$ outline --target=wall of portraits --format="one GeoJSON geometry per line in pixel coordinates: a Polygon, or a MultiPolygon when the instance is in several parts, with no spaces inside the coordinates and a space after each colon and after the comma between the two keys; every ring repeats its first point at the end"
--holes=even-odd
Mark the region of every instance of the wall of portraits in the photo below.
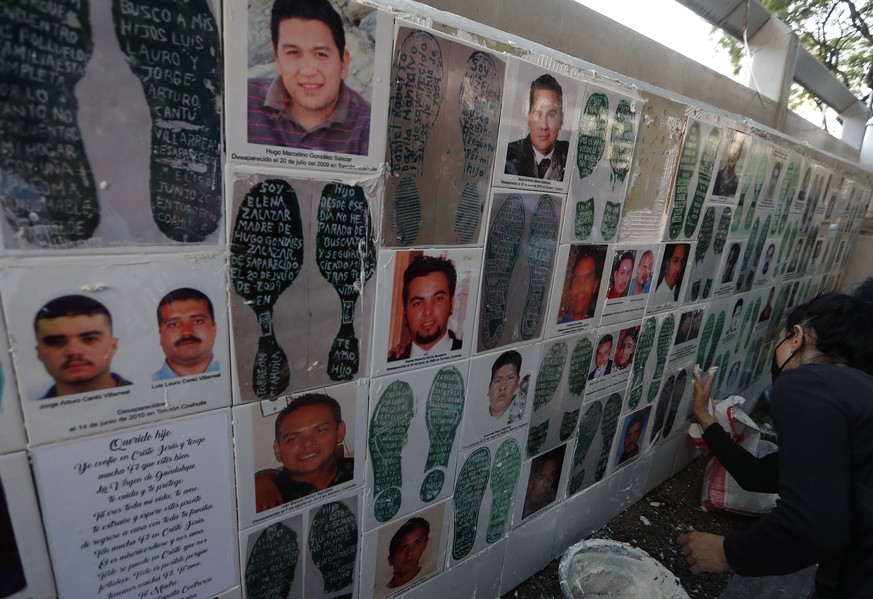
{"type": "Polygon", "coordinates": [[[0,598],[385,598],[444,592],[456,597],[505,593],[697,455],[687,436],[694,366],[717,367],[716,394],[753,397],[766,387],[773,344],[786,311],[824,291],[837,289],[870,201],[873,179],[860,169],[735,116],[669,99],[669,95],[533,44],[414,3],[402,11],[386,2],[342,0],[123,0],[107,2],[20,3],[1,18],[22,36],[0,46],[0,344],[0,598]]]}

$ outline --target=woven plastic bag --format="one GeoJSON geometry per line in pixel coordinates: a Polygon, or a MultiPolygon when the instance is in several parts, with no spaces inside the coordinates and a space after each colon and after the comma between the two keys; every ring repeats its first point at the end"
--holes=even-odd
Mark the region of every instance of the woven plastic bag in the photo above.
{"type": "MultiPolygon", "coordinates": [[[[759,516],[769,512],[775,505],[777,494],[760,493],[744,490],[708,450],[699,425],[693,423],[689,428],[689,432],[696,446],[707,455],[707,464],[704,471],[703,484],[701,494],[701,505],[706,511],[755,516],[759,516]]],[[[716,400],[712,402],[714,418],[731,437],[736,442],[749,452],[759,457],[777,450],[776,445],[760,439],[760,430],[756,423],[738,407],[745,403],[744,397],[731,396],[723,400],[716,400]]]]}

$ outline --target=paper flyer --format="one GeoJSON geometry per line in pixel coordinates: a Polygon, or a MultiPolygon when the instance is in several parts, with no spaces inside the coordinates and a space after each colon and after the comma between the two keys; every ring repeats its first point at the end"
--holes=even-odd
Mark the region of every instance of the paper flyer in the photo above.
{"type": "Polygon", "coordinates": [[[537,456],[522,465],[522,471],[515,501],[513,523],[514,528],[523,522],[558,504],[564,497],[564,490],[566,486],[566,474],[569,470],[568,444],[564,443],[537,456]]]}
{"type": "Polygon", "coordinates": [[[599,328],[594,338],[593,359],[587,376],[588,382],[585,394],[592,397],[612,392],[624,392],[628,384],[628,380],[633,369],[633,365],[640,339],[642,324],[640,320],[599,328]]]}
{"type": "Polygon", "coordinates": [[[106,598],[134,594],[157,599],[193,593],[199,597],[212,596],[238,584],[229,411],[225,410],[76,441],[41,447],[32,453],[55,578],[60,596],[106,598]]]}
{"type": "Polygon", "coordinates": [[[671,195],[668,201],[664,240],[693,240],[698,224],[708,192],[711,186],[718,149],[723,137],[722,130],[705,121],[687,117],[685,133],[680,151],[671,195]]]}
{"type": "Polygon", "coordinates": [[[624,203],[631,180],[628,176],[634,163],[635,148],[644,102],[637,97],[588,83],[585,87],[580,100],[581,106],[577,143],[576,164],[568,168],[571,174],[569,198],[566,208],[562,238],[563,242],[584,241],[615,241],[624,203]]]}
{"type": "MultiPolygon", "coordinates": [[[[730,205],[735,208],[738,203],[738,193],[740,189],[740,178],[751,162],[748,157],[752,151],[753,140],[748,134],[732,129],[725,129],[720,148],[718,161],[715,167],[714,176],[711,191],[711,200],[717,203],[730,205]]],[[[750,167],[756,170],[758,165],[754,164],[750,167]]]]}
{"type": "Polygon", "coordinates": [[[356,382],[315,389],[301,394],[234,407],[234,430],[235,464],[239,522],[242,529],[314,503],[330,500],[351,488],[361,487],[363,480],[366,434],[368,386],[364,383],[356,382]]]}
{"type": "Polygon", "coordinates": [[[780,201],[780,197],[782,186],[786,179],[788,166],[789,154],[786,150],[774,146],[771,152],[767,168],[768,175],[762,191],[759,203],[759,208],[772,212],[780,201]]]}
{"type": "Polygon", "coordinates": [[[380,524],[398,519],[452,495],[460,439],[461,423],[464,416],[468,369],[466,360],[374,379],[370,382],[370,414],[367,432],[368,455],[365,479],[364,528],[369,530],[380,524]]]}
{"type": "Polygon", "coordinates": [[[639,320],[644,314],[652,285],[655,262],[659,248],[657,244],[634,245],[619,244],[611,247],[608,255],[609,275],[604,306],[601,315],[600,326],[639,320]]]}
{"type": "Polygon", "coordinates": [[[771,223],[771,235],[775,233],[782,234],[788,222],[790,212],[795,199],[795,194],[800,192],[800,177],[803,161],[802,157],[793,152],[786,152],[786,162],[774,209],[774,219],[771,223]]]}
{"type": "Polygon", "coordinates": [[[10,339],[30,445],[124,428],[132,424],[157,421],[229,405],[230,372],[224,254],[186,254],[172,255],[94,257],[87,261],[59,258],[47,263],[42,259],[20,260],[4,269],[0,277],[10,339]]]}
{"type": "Polygon", "coordinates": [[[263,399],[361,377],[367,372],[376,257],[374,228],[379,216],[373,212],[380,189],[376,179],[355,180],[350,177],[318,178],[236,170],[233,176],[229,267],[230,308],[232,321],[236,402],[263,399]]]}
{"type": "Polygon", "coordinates": [[[549,293],[555,265],[563,197],[538,193],[517,193],[501,190],[493,193],[482,271],[482,285],[479,297],[480,310],[477,325],[477,351],[481,352],[516,343],[539,340],[542,335],[549,299],[549,293]]]}
{"type": "Polygon", "coordinates": [[[621,393],[613,393],[587,400],[583,405],[579,426],[576,434],[568,472],[567,495],[569,497],[602,480],[607,473],[613,450],[613,441],[616,434],[624,400],[621,393]]]}
{"type": "Polygon", "coordinates": [[[390,174],[386,186],[382,239],[385,247],[438,245],[481,244],[482,220],[494,169],[506,69],[504,55],[463,43],[431,30],[419,29],[398,21],[391,72],[388,123],[388,168],[390,174]]]}
{"type": "Polygon", "coordinates": [[[443,571],[446,558],[446,544],[450,522],[448,501],[442,501],[436,504],[394,520],[364,535],[360,582],[361,596],[383,599],[397,597],[416,588],[443,571]]]}
{"type": "Polygon", "coordinates": [[[668,357],[669,363],[679,362],[695,355],[697,350],[702,325],[710,304],[702,304],[686,305],[674,313],[678,322],[675,335],[668,357]]]}
{"type": "Polygon", "coordinates": [[[685,290],[684,301],[689,302],[712,299],[715,290],[733,284],[736,276],[740,256],[736,252],[733,243],[727,245],[732,216],[732,208],[728,206],[711,206],[706,207],[698,233],[698,239],[693,256],[693,260],[688,262],[689,282],[685,290]],[[725,263],[725,269],[719,270],[721,263],[725,263]]]}
{"type": "Polygon", "coordinates": [[[770,187],[769,181],[773,181],[774,189],[779,176],[774,163],[773,170],[768,170],[773,152],[773,147],[759,139],[751,138],[751,150],[740,182],[739,199],[735,207],[730,232],[730,237],[743,237],[747,234],[754,215],[759,205],[763,206],[769,199],[768,205],[772,210],[772,199],[774,192],[770,187]]]}
{"type": "Polygon", "coordinates": [[[619,421],[615,446],[613,450],[613,469],[618,469],[636,460],[647,448],[649,444],[647,441],[651,424],[652,406],[646,406],[636,411],[626,415],[619,421]]]}
{"type": "Polygon", "coordinates": [[[688,243],[665,243],[660,254],[660,260],[653,284],[654,290],[650,292],[647,307],[646,314],[673,309],[678,305],[679,299],[683,297],[683,291],[687,283],[686,273],[689,259],[696,245],[688,243]]]}
{"type": "MultiPolygon", "coordinates": [[[[652,411],[650,426],[646,436],[649,445],[654,446],[676,434],[691,417],[689,413],[693,396],[693,363],[687,360],[681,364],[671,364],[665,377],[657,402],[652,406],[648,406],[652,411]]],[[[725,397],[720,394],[713,397],[725,397]]]]}
{"type": "Polygon", "coordinates": [[[225,3],[225,63],[228,157],[231,162],[319,170],[375,169],[384,157],[388,95],[386,86],[377,83],[387,81],[393,19],[388,15],[349,0],[337,0],[315,17],[296,15],[292,5],[281,5],[273,23],[273,0],[233,0],[225,3]],[[318,67],[311,66],[315,58],[319,59],[318,67]]]}
{"type": "Polygon", "coordinates": [[[626,411],[636,410],[638,406],[652,403],[656,398],[663,379],[665,368],[674,344],[680,318],[674,311],[656,316],[647,316],[642,321],[637,339],[636,350],[626,396],[626,411]]]}
{"type": "Polygon", "coordinates": [[[382,250],[379,255],[379,286],[377,293],[373,350],[373,372],[375,376],[469,357],[473,344],[475,315],[482,260],[482,250],[478,248],[457,248],[451,249],[408,250],[382,250]]]}
{"type": "Polygon", "coordinates": [[[180,5],[172,0],[154,0],[146,11],[139,3],[76,3],[65,10],[48,11],[38,5],[21,6],[4,17],[11,30],[33,31],[0,49],[0,60],[6,65],[0,103],[8,108],[0,119],[0,136],[8,146],[0,163],[0,170],[6,174],[0,184],[0,199],[5,217],[0,225],[6,250],[89,249],[144,245],[205,244],[215,247],[222,242],[222,102],[220,2],[197,0],[180,5]],[[62,64],[40,62],[49,45],[52,55],[65,57],[62,64]],[[33,22],[44,24],[33,30],[33,22]]]}
{"type": "Polygon", "coordinates": [[[507,60],[506,86],[494,173],[493,185],[497,187],[511,187],[546,192],[566,193],[572,176],[572,168],[576,159],[577,101],[582,82],[532,63],[511,57],[507,60]]]}
{"type": "Polygon", "coordinates": [[[510,531],[517,483],[521,472],[523,455],[524,433],[519,431],[463,452],[460,456],[454,494],[451,502],[452,510],[452,525],[448,551],[448,567],[452,567],[504,538],[510,531]]]}
{"type": "Polygon", "coordinates": [[[464,419],[462,425],[461,447],[465,449],[499,437],[528,425],[532,408],[541,348],[540,344],[529,344],[488,354],[480,355],[470,360],[470,371],[464,419]]]}
{"type": "Polygon", "coordinates": [[[525,454],[526,458],[554,448],[571,437],[578,421],[579,411],[589,380],[588,374],[594,353],[593,332],[544,342],[536,378],[536,383],[532,391],[533,406],[526,438],[525,454]]]}

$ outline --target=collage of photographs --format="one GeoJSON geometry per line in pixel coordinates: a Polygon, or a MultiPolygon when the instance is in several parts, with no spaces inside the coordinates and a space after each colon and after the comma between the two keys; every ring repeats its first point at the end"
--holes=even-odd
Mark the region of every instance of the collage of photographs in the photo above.
{"type": "Polygon", "coordinates": [[[21,45],[53,44],[71,59],[46,90],[35,53],[0,46],[0,71],[32,99],[34,119],[0,112],[1,143],[21,160],[0,157],[0,302],[0,506],[0,598],[391,598],[448,588],[497,594],[507,591],[525,551],[556,555],[558,516],[631,470],[672,466],[691,419],[692,369],[716,367],[715,395],[740,394],[765,380],[782,320],[790,309],[824,291],[837,290],[873,193],[873,179],[853,167],[719,113],[688,105],[674,138],[645,114],[652,92],[524,49],[510,52],[471,21],[463,31],[428,20],[433,12],[401,13],[384,3],[347,0],[149,0],[143,3],[68,3],[52,12],[28,2],[7,18],[32,34],[21,45]],[[652,177],[665,182],[657,197],[635,185],[638,164],[653,146],[666,156],[652,177]],[[650,226],[635,229],[628,214],[648,217],[650,226]]]}

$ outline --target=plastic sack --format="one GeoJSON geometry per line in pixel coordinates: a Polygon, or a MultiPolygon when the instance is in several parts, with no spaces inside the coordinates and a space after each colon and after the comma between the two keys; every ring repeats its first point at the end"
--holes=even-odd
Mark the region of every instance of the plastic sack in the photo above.
{"type": "MultiPolygon", "coordinates": [[[[774,506],[778,495],[748,491],[742,488],[711,453],[702,438],[702,432],[698,424],[694,424],[689,427],[689,433],[698,449],[708,454],[703,480],[701,495],[701,506],[708,511],[753,516],[759,516],[769,512],[774,506]]],[[[731,438],[749,452],[759,457],[777,450],[776,445],[760,439],[760,430],[756,423],[738,407],[745,403],[744,397],[731,396],[723,400],[712,402],[713,416],[731,438]]]]}

